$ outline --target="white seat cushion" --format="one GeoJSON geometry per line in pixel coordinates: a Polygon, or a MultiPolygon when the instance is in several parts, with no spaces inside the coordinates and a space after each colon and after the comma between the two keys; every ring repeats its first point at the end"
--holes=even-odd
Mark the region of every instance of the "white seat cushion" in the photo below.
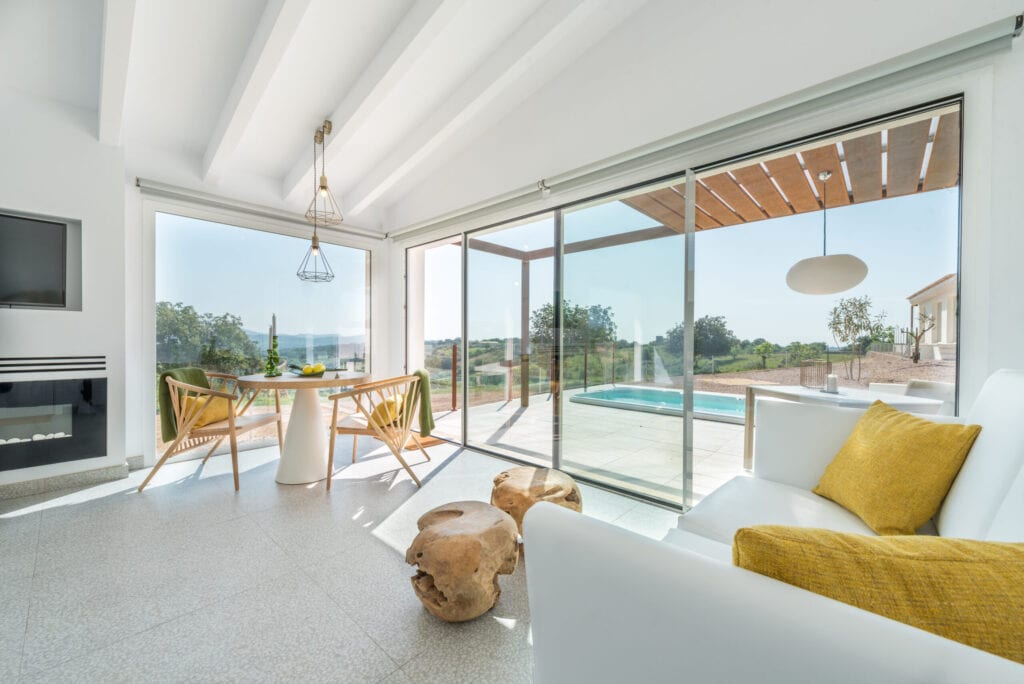
{"type": "Polygon", "coordinates": [[[734,478],[702,500],[692,509],[680,517],[679,528],[727,545],[731,547],[735,533],[739,528],[762,524],[825,528],[833,531],[876,535],[869,527],[855,515],[836,504],[807,490],[763,479],[740,476],[734,478]]]}

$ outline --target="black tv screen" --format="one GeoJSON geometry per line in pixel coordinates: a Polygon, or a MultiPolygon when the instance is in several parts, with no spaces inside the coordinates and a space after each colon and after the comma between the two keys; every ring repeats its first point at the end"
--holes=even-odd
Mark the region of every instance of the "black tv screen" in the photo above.
{"type": "Polygon", "coordinates": [[[17,216],[0,214],[0,305],[17,306],[66,307],[66,252],[67,224],[17,216]]]}

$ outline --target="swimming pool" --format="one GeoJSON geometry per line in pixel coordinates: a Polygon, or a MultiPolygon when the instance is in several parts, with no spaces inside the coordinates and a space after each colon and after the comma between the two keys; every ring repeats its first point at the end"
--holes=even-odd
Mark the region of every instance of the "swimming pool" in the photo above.
{"type": "MultiPolygon", "coordinates": [[[[575,394],[570,397],[570,401],[579,403],[677,416],[683,416],[683,390],[646,387],[624,386],[619,387],[575,394]]],[[[745,414],[745,399],[741,396],[704,392],[694,392],[694,417],[704,419],[735,423],[743,423],[745,414]]]]}

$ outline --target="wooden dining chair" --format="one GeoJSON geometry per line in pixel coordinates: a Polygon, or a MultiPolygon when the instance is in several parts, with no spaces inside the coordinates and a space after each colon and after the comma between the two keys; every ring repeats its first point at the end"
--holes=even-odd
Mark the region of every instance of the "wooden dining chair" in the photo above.
{"type": "Polygon", "coordinates": [[[248,390],[238,394],[235,384],[237,376],[206,371],[196,368],[170,370],[163,378],[167,388],[159,388],[166,392],[161,399],[161,410],[165,412],[168,403],[173,414],[173,421],[164,425],[164,438],[172,437],[171,442],[151,471],[137,489],[141,492],[167,460],[177,454],[213,442],[201,463],[206,462],[225,438],[229,438],[235,491],[239,490],[237,436],[276,421],[279,449],[283,444],[282,418],[279,393],[274,390],[275,412],[245,415],[262,390],[248,390]],[[211,389],[210,379],[218,381],[227,391],[211,389]]]}
{"type": "Polygon", "coordinates": [[[336,441],[337,435],[351,435],[353,439],[352,462],[356,461],[359,436],[371,436],[383,441],[418,487],[422,484],[402,455],[402,451],[411,440],[429,462],[430,457],[416,433],[412,431],[412,424],[417,415],[421,398],[418,375],[408,375],[358,385],[350,389],[330,396],[333,406],[327,476],[327,490],[331,488],[336,441]],[[356,406],[356,411],[339,419],[339,402],[350,398],[356,406]]]}

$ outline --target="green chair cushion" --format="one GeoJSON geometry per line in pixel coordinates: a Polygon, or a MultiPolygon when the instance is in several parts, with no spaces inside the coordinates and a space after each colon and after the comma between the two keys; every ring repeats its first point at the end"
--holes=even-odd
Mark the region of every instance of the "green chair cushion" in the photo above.
{"type": "Polygon", "coordinates": [[[177,438],[177,426],[170,394],[170,388],[166,381],[166,377],[170,377],[176,381],[209,389],[210,387],[209,381],[203,368],[186,367],[168,370],[160,374],[158,382],[158,406],[160,414],[161,436],[163,442],[169,442],[177,438]]]}

